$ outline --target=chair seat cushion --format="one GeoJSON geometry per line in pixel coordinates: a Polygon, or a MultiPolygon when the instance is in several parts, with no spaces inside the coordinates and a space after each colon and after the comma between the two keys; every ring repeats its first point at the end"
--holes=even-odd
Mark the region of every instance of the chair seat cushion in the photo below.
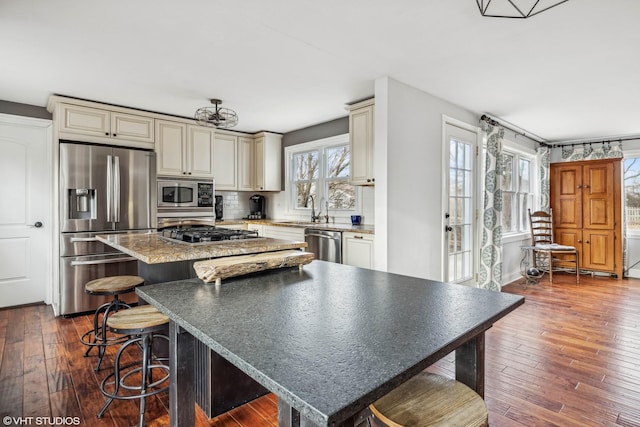
{"type": "Polygon", "coordinates": [[[562,245],[554,243],[550,244],[536,244],[533,249],[541,250],[562,251],[575,251],[576,249],[575,247],[571,246],[562,245]]]}

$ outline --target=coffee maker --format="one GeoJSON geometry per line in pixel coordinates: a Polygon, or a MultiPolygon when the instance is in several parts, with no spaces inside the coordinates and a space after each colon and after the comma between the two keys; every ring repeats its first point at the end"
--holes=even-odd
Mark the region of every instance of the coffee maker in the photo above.
{"type": "Polygon", "coordinates": [[[247,219],[266,219],[265,206],[265,197],[261,195],[252,195],[250,198],[250,213],[247,219]]]}

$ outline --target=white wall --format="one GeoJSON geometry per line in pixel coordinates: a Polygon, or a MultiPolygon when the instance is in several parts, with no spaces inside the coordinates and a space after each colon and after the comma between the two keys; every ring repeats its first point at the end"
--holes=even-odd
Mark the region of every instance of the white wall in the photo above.
{"type": "Polygon", "coordinates": [[[375,152],[376,268],[407,275],[438,280],[442,278],[442,216],[445,210],[442,204],[442,176],[447,171],[442,171],[442,116],[445,115],[475,126],[479,117],[471,112],[405,84],[383,76],[375,81],[376,110],[375,115],[375,152]]]}

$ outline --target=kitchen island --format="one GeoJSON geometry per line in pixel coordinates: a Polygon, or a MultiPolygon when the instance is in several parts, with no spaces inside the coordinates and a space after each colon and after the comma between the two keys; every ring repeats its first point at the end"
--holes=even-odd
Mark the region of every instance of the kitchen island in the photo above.
{"type": "MultiPolygon", "coordinates": [[[[304,242],[299,242],[268,238],[254,238],[243,240],[227,240],[211,242],[188,243],[171,240],[156,233],[129,233],[125,234],[98,235],[97,239],[137,259],[138,263],[138,275],[144,278],[146,285],[150,284],[192,278],[204,287],[217,288],[212,284],[205,284],[197,277],[193,266],[195,262],[208,259],[274,252],[292,249],[303,249],[308,245],[304,242]]],[[[267,390],[204,344],[196,345],[193,352],[197,361],[195,382],[197,390],[196,402],[209,418],[213,417],[267,393],[267,390]]],[[[165,357],[169,349],[160,347],[154,347],[154,352],[165,357]]],[[[144,297],[140,297],[140,304],[149,302],[144,297]]]]}
{"type": "Polygon", "coordinates": [[[135,291],[170,318],[171,383],[170,388],[170,421],[172,426],[193,425],[195,399],[193,349],[198,345],[205,345],[278,396],[279,425],[331,426],[356,425],[369,404],[451,352],[456,351],[456,378],[484,396],[484,333],[495,322],[523,303],[523,297],[315,260],[303,269],[283,269],[230,279],[225,286],[215,287],[204,285],[198,280],[187,280],[141,287],[135,291]]]}
{"type": "Polygon", "coordinates": [[[290,249],[302,249],[308,245],[304,242],[296,242],[278,239],[266,238],[259,238],[243,240],[230,240],[214,242],[190,243],[173,241],[162,236],[158,233],[128,233],[122,234],[97,235],[97,239],[131,256],[148,265],[184,261],[189,261],[230,256],[251,254],[290,249]]]}

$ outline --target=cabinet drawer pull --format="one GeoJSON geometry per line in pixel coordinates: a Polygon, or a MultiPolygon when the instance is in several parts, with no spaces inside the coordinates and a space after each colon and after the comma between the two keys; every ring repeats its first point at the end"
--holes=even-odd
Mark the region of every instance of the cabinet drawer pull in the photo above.
{"type": "Polygon", "coordinates": [[[362,239],[365,237],[356,235],[352,237],[356,238],[354,239],[362,239]]]}

